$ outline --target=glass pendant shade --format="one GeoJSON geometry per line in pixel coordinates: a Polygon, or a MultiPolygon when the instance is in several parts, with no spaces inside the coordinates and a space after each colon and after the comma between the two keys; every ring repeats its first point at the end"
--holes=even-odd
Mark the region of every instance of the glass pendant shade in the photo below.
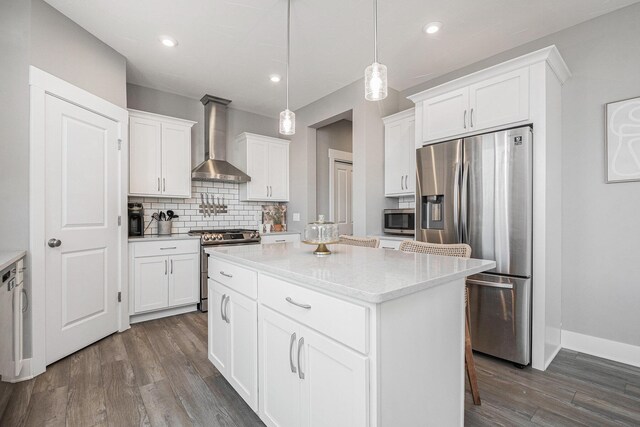
{"type": "Polygon", "coordinates": [[[381,100],[386,98],[388,90],[387,83],[387,68],[385,65],[375,62],[365,69],[365,96],[366,100],[373,101],[381,100]]]}
{"type": "Polygon", "coordinates": [[[280,113],[279,120],[279,130],[280,134],[285,135],[291,135],[295,134],[295,113],[287,109],[280,113]]]}

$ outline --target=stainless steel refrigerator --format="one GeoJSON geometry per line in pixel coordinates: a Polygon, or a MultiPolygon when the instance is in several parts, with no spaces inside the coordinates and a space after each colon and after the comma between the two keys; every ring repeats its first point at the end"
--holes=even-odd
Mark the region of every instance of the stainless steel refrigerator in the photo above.
{"type": "Polygon", "coordinates": [[[522,365],[530,364],[531,348],[532,237],[532,137],[531,126],[518,128],[430,145],[417,149],[416,240],[441,244],[466,243],[472,247],[472,258],[496,260],[496,269],[472,276],[467,279],[470,305],[470,327],[473,349],[522,365]]]}

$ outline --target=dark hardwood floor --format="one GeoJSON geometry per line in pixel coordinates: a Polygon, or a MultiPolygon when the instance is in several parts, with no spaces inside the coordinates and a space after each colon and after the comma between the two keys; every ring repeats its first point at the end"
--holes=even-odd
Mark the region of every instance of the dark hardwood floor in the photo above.
{"type": "MultiPolygon", "coordinates": [[[[206,314],[190,313],[183,315],[134,325],[126,332],[113,335],[50,366],[45,373],[35,379],[12,385],[0,382],[0,423],[1,427],[18,426],[94,426],[98,425],[123,426],[263,426],[260,420],[209,362],[206,353],[206,314]]],[[[546,372],[515,368],[511,364],[480,355],[476,359],[482,406],[473,406],[468,389],[466,394],[465,426],[577,426],[640,425],[640,369],[574,352],[563,350],[546,372]]]]}

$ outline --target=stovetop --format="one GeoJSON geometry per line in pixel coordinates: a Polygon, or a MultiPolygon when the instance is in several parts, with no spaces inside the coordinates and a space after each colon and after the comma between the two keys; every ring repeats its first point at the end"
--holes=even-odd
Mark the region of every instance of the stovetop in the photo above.
{"type": "Polygon", "coordinates": [[[241,244],[247,244],[260,242],[260,234],[256,230],[240,229],[213,229],[209,230],[191,230],[188,235],[200,236],[201,244],[204,245],[241,244]]]}

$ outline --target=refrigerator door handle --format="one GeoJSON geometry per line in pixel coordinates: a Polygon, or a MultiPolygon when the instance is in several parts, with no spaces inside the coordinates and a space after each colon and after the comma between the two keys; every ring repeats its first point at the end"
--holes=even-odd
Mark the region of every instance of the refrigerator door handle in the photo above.
{"type": "Polygon", "coordinates": [[[467,214],[467,202],[468,184],[469,166],[469,162],[465,162],[463,173],[462,183],[461,198],[461,214],[462,236],[462,242],[469,243],[468,233],[467,214]]]}
{"type": "Polygon", "coordinates": [[[460,218],[459,194],[460,188],[459,184],[460,170],[460,163],[456,162],[454,177],[454,185],[453,208],[453,218],[456,240],[457,243],[460,243],[459,216],[460,218]]]}
{"type": "Polygon", "coordinates": [[[513,289],[514,286],[513,283],[504,283],[474,279],[470,279],[468,278],[465,283],[469,284],[483,286],[496,288],[507,289],[513,289]]]}

